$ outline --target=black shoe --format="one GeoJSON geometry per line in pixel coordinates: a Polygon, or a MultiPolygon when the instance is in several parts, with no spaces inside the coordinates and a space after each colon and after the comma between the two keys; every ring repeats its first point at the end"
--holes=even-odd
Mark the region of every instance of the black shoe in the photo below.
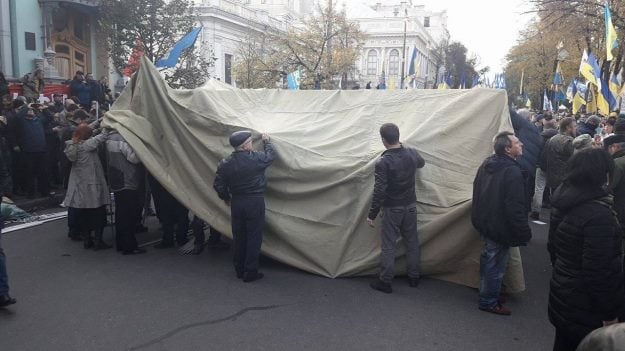
{"type": "Polygon", "coordinates": [[[242,275],[243,282],[251,282],[262,279],[264,276],[264,274],[259,272],[254,273],[248,272],[247,272],[242,275]]]}
{"type": "Polygon", "coordinates": [[[230,248],[230,244],[227,243],[222,241],[216,241],[212,242],[209,240],[206,246],[207,248],[214,249],[226,250],[230,248]]]}
{"type": "Polygon", "coordinates": [[[534,211],[532,212],[531,213],[529,217],[534,220],[540,220],[540,216],[539,212],[534,211]]]}
{"type": "Polygon", "coordinates": [[[185,241],[178,242],[176,243],[178,247],[181,247],[188,243],[188,240],[183,240],[185,241]]]}
{"type": "Polygon", "coordinates": [[[143,254],[147,252],[145,249],[137,248],[138,249],[130,250],[125,250],[121,252],[123,256],[124,255],[130,255],[143,254]]]}
{"type": "Polygon", "coordinates": [[[174,246],[174,244],[172,243],[161,242],[155,245],[154,244],[154,248],[158,249],[162,249],[173,248],[174,246]]]}
{"type": "Polygon", "coordinates": [[[11,297],[7,294],[0,296],[0,307],[5,307],[16,303],[17,302],[16,299],[11,297]]]}
{"type": "Polygon", "coordinates": [[[148,227],[147,227],[143,225],[137,225],[135,228],[135,233],[144,233],[148,232],[148,227]]]}
{"type": "Polygon", "coordinates": [[[420,280],[419,278],[408,278],[408,282],[410,287],[418,287],[420,280]]]}
{"type": "Polygon", "coordinates": [[[370,287],[374,289],[388,294],[392,293],[392,288],[390,283],[386,283],[378,279],[376,279],[376,280],[370,283],[370,287]]]}

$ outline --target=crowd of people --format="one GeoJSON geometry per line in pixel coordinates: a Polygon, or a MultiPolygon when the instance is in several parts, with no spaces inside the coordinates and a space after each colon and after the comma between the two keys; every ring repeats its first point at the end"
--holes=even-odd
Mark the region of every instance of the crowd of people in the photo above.
{"type": "Polygon", "coordinates": [[[474,186],[472,220],[484,242],[480,262],[479,309],[502,315],[510,315],[511,311],[503,305],[501,289],[510,247],[527,245],[532,235],[528,220],[541,220],[541,208],[550,208],[549,233],[547,249],[552,265],[548,311],[549,318],[556,330],[553,350],[576,350],[580,345],[590,345],[596,342],[582,341],[590,333],[593,339],[602,333],[592,333],[598,329],[625,321],[625,284],[623,247],[625,215],[625,116],[614,113],[610,116],[534,113],[524,109],[510,112],[514,132],[502,132],[495,137],[494,154],[482,164],[475,179],[474,186]]]}

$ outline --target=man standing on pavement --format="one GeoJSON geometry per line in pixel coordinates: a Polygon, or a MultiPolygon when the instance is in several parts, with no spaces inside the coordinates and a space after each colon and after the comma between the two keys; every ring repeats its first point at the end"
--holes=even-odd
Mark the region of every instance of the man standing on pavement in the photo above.
{"type": "Polygon", "coordinates": [[[510,247],[525,245],[531,238],[531,231],[527,218],[527,201],[525,185],[525,176],[516,160],[523,154],[523,145],[513,133],[505,131],[496,136],[494,142],[494,155],[487,158],[478,169],[473,188],[472,221],[473,225],[480,234],[484,243],[480,259],[480,274],[479,309],[484,311],[502,315],[510,315],[511,311],[500,303],[500,291],[509,255],[510,247]]]}
{"type": "Polygon", "coordinates": [[[573,154],[574,149],[572,144],[573,140],[576,136],[576,132],[577,126],[574,117],[566,117],[560,121],[559,134],[554,136],[546,142],[543,153],[544,153],[545,164],[547,176],[547,187],[554,190],[563,182],[566,174],[566,165],[569,159],[573,154]]]}
{"type": "Polygon", "coordinates": [[[262,139],[264,146],[264,152],[253,151],[251,131],[239,131],[232,134],[229,139],[230,144],[235,150],[229,157],[221,161],[218,167],[214,183],[214,188],[222,200],[231,207],[231,216],[234,245],[234,264],[237,277],[246,282],[250,282],[261,279],[264,275],[259,270],[259,259],[262,240],[262,233],[265,221],[265,204],[263,195],[266,188],[267,181],[265,175],[265,171],[271,164],[275,158],[275,151],[268,134],[262,134],[262,139]]]}
{"type": "Polygon", "coordinates": [[[383,214],[381,234],[381,272],[379,278],[370,284],[371,288],[386,293],[392,293],[391,283],[394,276],[395,251],[396,241],[400,234],[406,244],[407,271],[410,287],[417,287],[419,282],[420,251],[417,230],[417,220],[415,184],[416,170],[425,166],[425,161],[415,149],[403,146],[399,141],[399,129],[397,125],[390,123],[381,125],[380,132],[382,142],[386,149],[376,163],[375,168],[375,183],[372,203],[367,220],[369,226],[374,227],[374,220],[383,207],[383,214]]]}

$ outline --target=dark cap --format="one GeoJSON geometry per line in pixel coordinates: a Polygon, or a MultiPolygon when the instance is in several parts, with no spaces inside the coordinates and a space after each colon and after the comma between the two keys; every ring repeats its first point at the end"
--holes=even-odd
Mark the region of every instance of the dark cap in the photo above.
{"type": "Polygon", "coordinates": [[[243,144],[247,139],[251,137],[252,134],[251,131],[238,131],[233,133],[232,133],[229,139],[229,141],[232,147],[237,147],[243,144]]]}
{"type": "Polygon", "coordinates": [[[614,133],[617,134],[625,134],[625,118],[618,118],[614,126],[614,133]]]}
{"type": "Polygon", "coordinates": [[[615,134],[604,139],[603,144],[604,142],[604,148],[606,148],[607,149],[610,145],[615,144],[625,143],[625,135],[623,135],[615,134]]]}

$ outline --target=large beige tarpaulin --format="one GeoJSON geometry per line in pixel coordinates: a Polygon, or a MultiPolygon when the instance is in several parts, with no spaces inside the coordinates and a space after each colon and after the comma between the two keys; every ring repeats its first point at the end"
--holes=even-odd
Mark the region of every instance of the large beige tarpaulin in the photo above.
{"type": "MultiPolygon", "coordinates": [[[[505,90],[486,89],[460,90],[366,90],[330,91],[244,90],[220,88],[219,84],[209,84],[196,90],[176,90],[169,88],[149,61],[143,58],[140,70],[106,116],[105,123],[120,132],[137,152],[146,167],[169,191],[192,211],[223,233],[231,236],[229,208],[217,196],[212,186],[218,162],[232,151],[228,143],[230,133],[243,129],[253,130],[258,144],[261,132],[270,133],[279,157],[268,170],[266,225],[262,250],[265,255],[303,270],[330,277],[372,274],[378,270],[380,243],[377,229],[370,229],[365,222],[372,195],[375,163],[384,149],[379,136],[378,127],[387,121],[398,124],[403,142],[418,149],[426,161],[425,167],[417,172],[418,221],[422,253],[422,273],[473,287],[478,285],[480,241],[470,222],[472,183],[479,164],[492,152],[492,138],[500,130],[511,130],[505,90]]],[[[513,249],[507,284],[512,291],[522,290],[524,286],[519,250],[513,249]]],[[[400,273],[404,269],[403,250],[399,244],[397,269],[400,273]]]]}

